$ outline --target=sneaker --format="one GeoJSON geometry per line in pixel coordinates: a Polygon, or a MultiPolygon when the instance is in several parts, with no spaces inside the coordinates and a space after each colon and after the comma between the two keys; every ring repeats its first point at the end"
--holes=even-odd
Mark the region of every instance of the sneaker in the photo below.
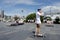
{"type": "Polygon", "coordinates": [[[43,34],[38,34],[37,36],[39,37],[43,37],[43,34]]]}

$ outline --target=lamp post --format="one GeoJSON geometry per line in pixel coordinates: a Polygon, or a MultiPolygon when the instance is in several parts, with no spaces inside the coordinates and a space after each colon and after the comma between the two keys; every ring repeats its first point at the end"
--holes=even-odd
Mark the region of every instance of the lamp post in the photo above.
{"type": "Polygon", "coordinates": [[[51,12],[52,7],[50,7],[50,15],[52,15],[51,12]]]}
{"type": "MultiPolygon", "coordinates": [[[[22,14],[23,14],[23,12],[25,11],[21,10],[22,14]]],[[[23,20],[23,15],[22,18],[23,20]]]]}

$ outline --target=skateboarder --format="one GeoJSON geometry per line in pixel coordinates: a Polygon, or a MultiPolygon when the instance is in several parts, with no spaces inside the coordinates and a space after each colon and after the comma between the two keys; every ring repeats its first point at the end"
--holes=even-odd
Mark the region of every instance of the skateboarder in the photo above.
{"type": "Polygon", "coordinates": [[[43,16],[44,14],[41,9],[38,9],[36,15],[36,19],[35,24],[36,22],[36,27],[35,36],[44,36],[40,33],[40,29],[41,23],[40,16],[43,16]]]}

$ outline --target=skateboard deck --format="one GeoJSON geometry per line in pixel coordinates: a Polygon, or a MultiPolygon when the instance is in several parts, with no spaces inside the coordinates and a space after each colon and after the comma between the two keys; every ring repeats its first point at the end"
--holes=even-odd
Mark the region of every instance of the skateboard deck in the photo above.
{"type": "Polygon", "coordinates": [[[38,35],[35,35],[35,31],[32,31],[34,37],[45,37],[45,33],[42,33],[42,36],[38,35]]]}

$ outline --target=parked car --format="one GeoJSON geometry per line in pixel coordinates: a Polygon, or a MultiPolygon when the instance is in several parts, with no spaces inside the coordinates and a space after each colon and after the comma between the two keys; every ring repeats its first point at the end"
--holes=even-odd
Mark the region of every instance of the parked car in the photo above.
{"type": "Polygon", "coordinates": [[[44,23],[47,23],[47,20],[43,20],[44,23]]]}
{"type": "Polygon", "coordinates": [[[25,23],[22,21],[18,21],[18,25],[23,25],[25,23]]]}
{"type": "Polygon", "coordinates": [[[57,16],[53,22],[55,24],[60,24],[60,18],[58,17],[57,16]]]}
{"type": "Polygon", "coordinates": [[[10,24],[10,26],[18,26],[18,24],[16,23],[12,23],[14,24],[10,24]]]}
{"type": "Polygon", "coordinates": [[[29,23],[34,23],[34,20],[28,20],[29,23]]]}
{"type": "Polygon", "coordinates": [[[23,25],[25,23],[21,20],[19,21],[15,21],[15,22],[10,24],[10,26],[14,26],[23,25]]]}

